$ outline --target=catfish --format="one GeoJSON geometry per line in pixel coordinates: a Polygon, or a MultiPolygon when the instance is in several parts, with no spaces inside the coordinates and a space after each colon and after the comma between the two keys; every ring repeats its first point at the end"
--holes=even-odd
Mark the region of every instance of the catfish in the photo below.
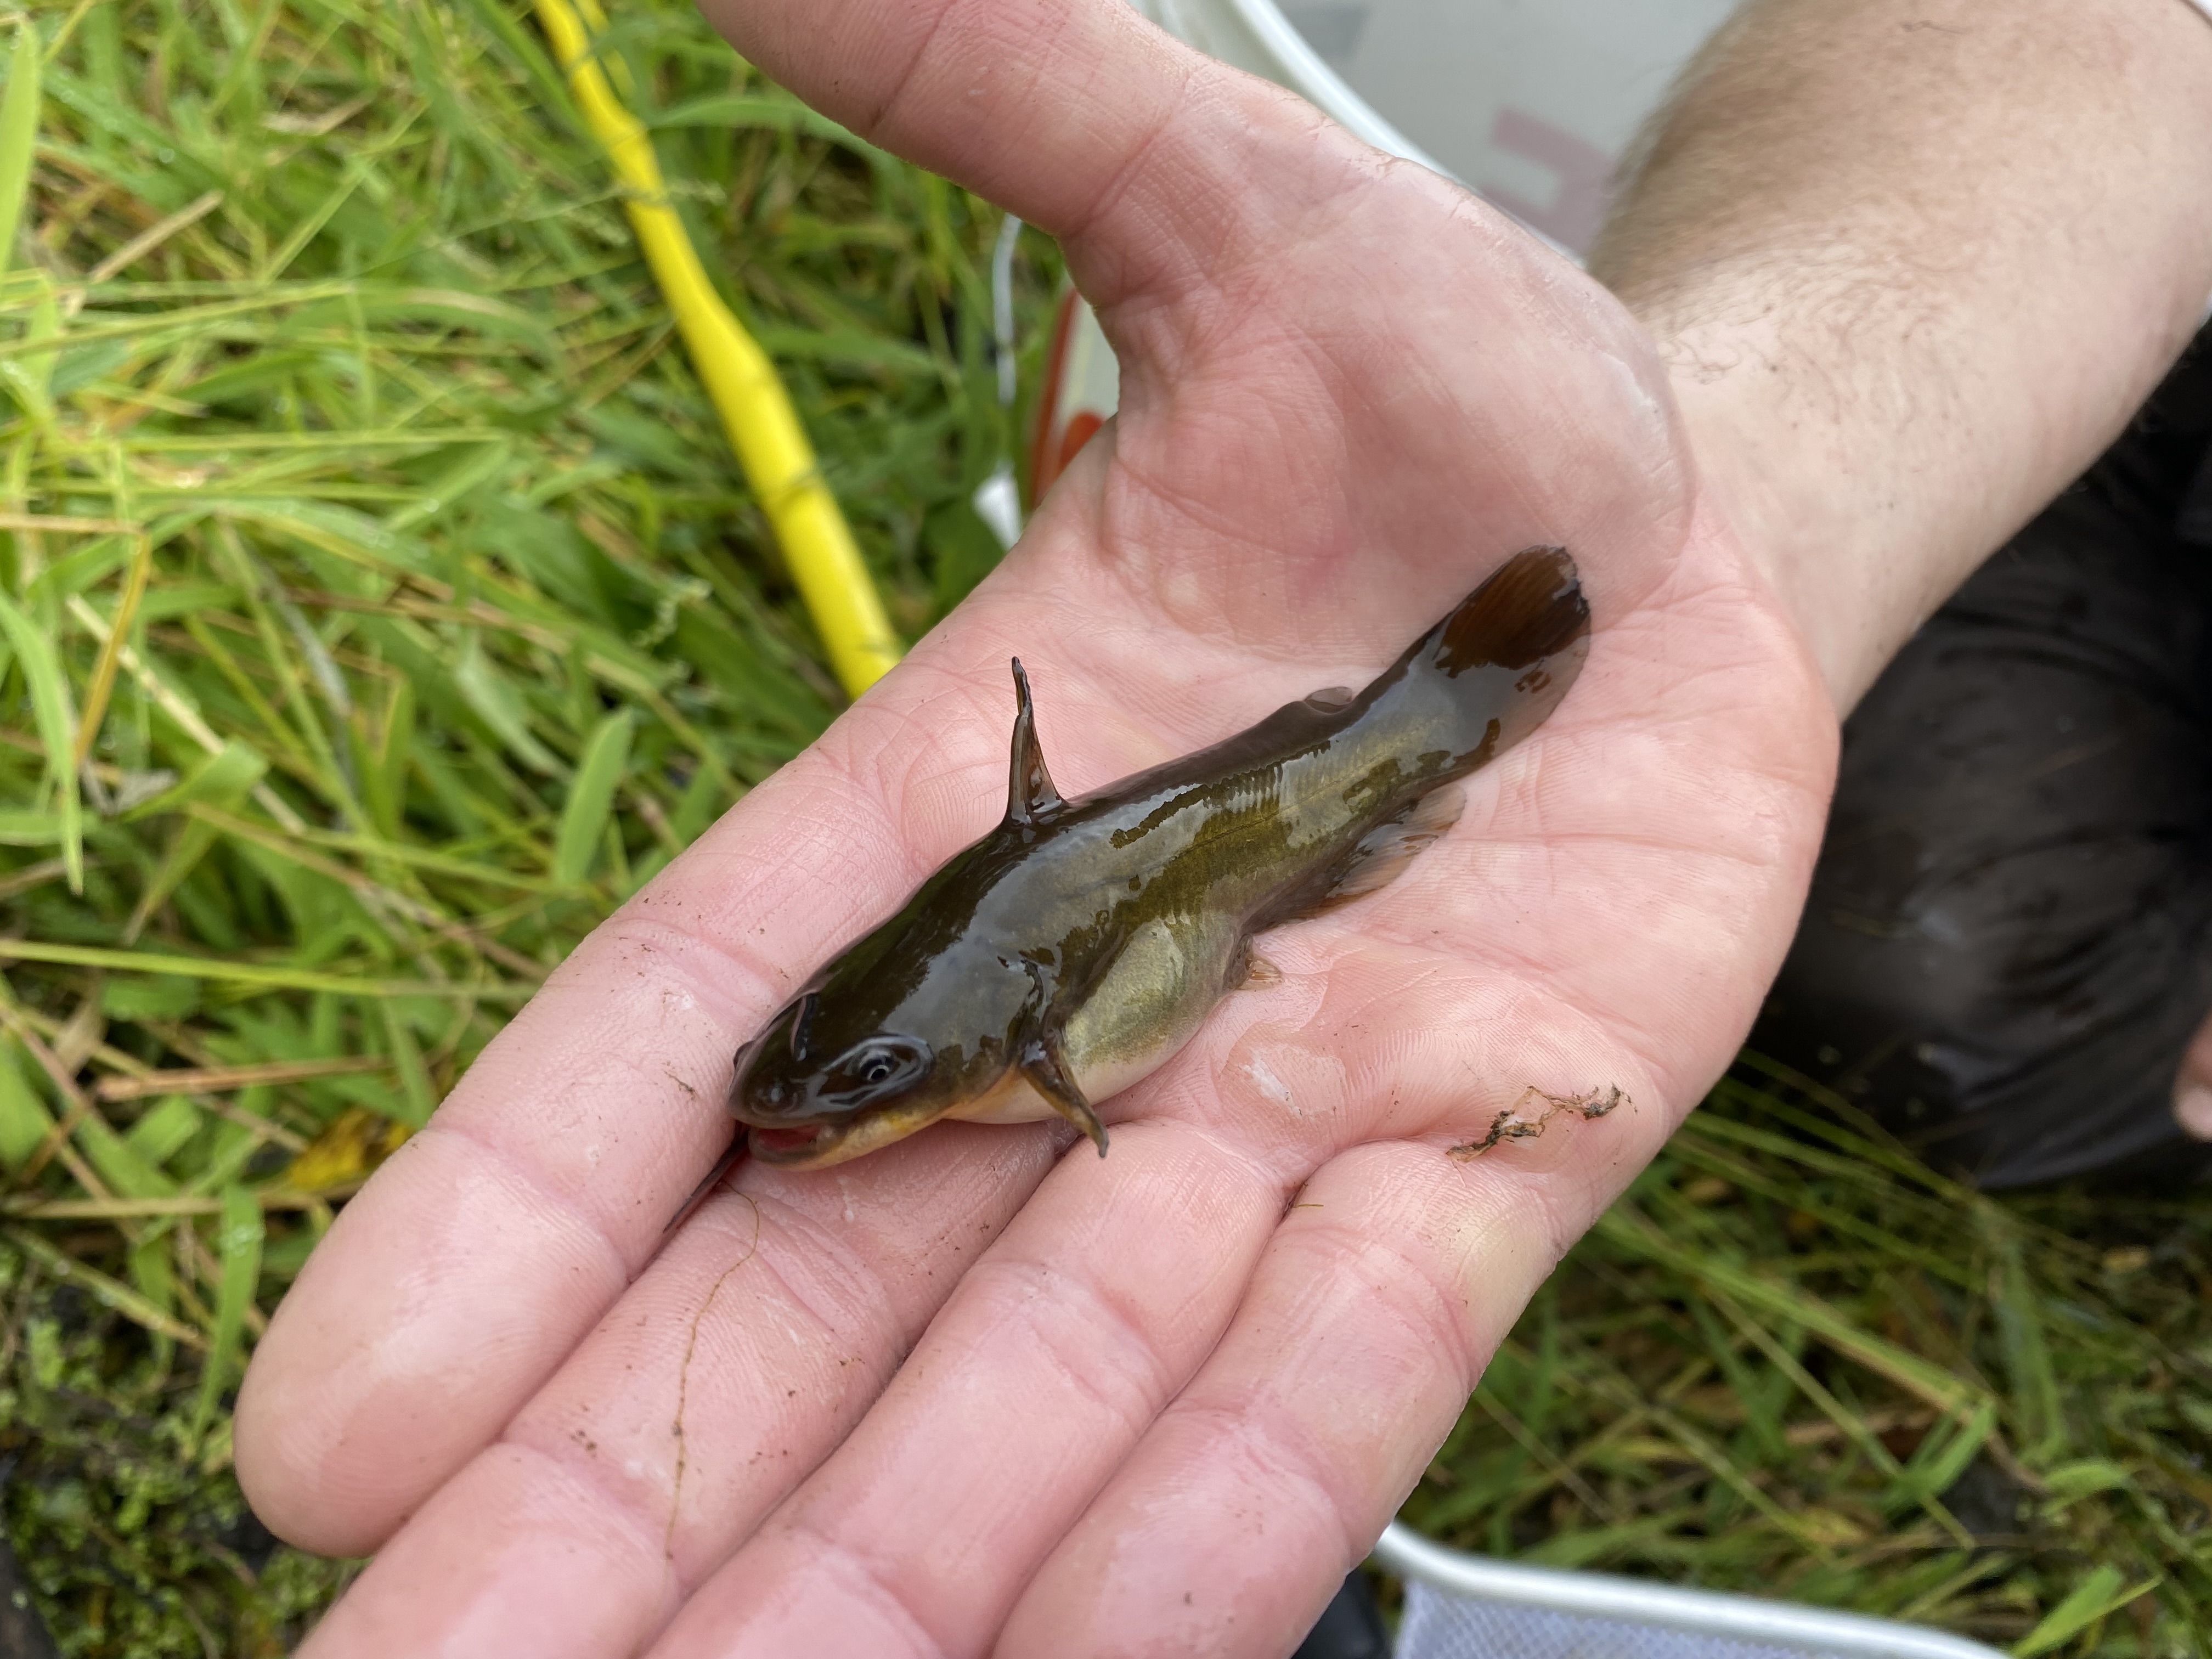
{"type": "Polygon", "coordinates": [[[927,878],[898,912],[833,957],[737,1056],[729,1108],[741,1127],[709,1187],[745,1146],[763,1163],[793,1169],[830,1166],[894,1142],[941,1118],[1004,1124],[1064,1116],[1105,1153],[1109,1135],[1095,1107],[1161,1066],[1195,1034],[1217,1001],[1254,973],[1254,936],[1376,891],[1457,820],[1464,801],[1456,784],[1537,727],[1567,694],[1587,654],[1590,617],[1573,562],[1562,548],[1540,546],[1515,556],[1357,695],[1341,687],[1316,692],[1218,744],[1071,800],[1060,796],[1046,767],[1027,678],[1017,658],[1009,799],[1000,823],[927,878]]]}

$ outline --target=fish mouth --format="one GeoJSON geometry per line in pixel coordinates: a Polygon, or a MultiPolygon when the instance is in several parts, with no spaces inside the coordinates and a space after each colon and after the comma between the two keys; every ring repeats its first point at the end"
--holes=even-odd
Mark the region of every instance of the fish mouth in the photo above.
{"type": "Polygon", "coordinates": [[[811,1126],[803,1128],[772,1128],[751,1127],[747,1130],[749,1151],[764,1161],[782,1164],[806,1157],[822,1139],[828,1126],[811,1126]]]}
{"type": "Polygon", "coordinates": [[[944,1115],[941,1108],[930,1107],[868,1113],[848,1121],[799,1127],[749,1127],[749,1149],[758,1161],[781,1169],[805,1170],[825,1168],[855,1158],[913,1133],[944,1115]]]}

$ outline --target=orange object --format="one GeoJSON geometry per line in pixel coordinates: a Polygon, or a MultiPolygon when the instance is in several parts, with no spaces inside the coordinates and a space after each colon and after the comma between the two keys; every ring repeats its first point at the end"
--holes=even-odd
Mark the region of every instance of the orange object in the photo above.
{"type": "Polygon", "coordinates": [[[1118,404],[1118,366],[1093,313],[1072,286],[1063,293],[1056,312],[1030,448],[1029,503],[1033,508],[1085,445],[1115,412],[1118,404]]]}

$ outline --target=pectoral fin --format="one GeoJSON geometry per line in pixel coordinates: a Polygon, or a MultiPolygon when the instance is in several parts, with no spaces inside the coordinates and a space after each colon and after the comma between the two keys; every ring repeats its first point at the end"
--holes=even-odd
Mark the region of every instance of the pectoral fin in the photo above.
{"type": "Polygon", "coordinates": [[[1041,1097],[1092,1140],[1102,1158],[1107,1153],[1108,1131],[1069,1074],[1055,1037],[1043,1035],[1033,1040],[1023,1054],[1018,1069],[1041,1097]]]}

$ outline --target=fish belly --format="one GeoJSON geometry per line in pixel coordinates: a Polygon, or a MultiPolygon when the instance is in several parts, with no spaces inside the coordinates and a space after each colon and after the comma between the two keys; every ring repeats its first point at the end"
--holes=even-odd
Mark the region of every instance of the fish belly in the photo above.
{"type": "Polygon", "coordinates": [[[989,1124],[1011,1124],[1041,1121],[1060,1116],[1018,1071],[1009,1069],[988,1091],[949,1109],[943,1115],[952,1120],[989,1124]]]}
{"type": "Polygon", "coordinates": [[[1243,937],[1240,921],[1225,915],[1149,920],[1127,939],[1104,977],[1065,1024],[1060,1042],[1070,1074],[1086,1098],[1096,1104],[1125,1090],[1165,1063],[1191,1038],[1227,988],[1224,980],[1243,937]]]}
{"type": "MultiPolygon", "coordinates": [[[[1135,931],[1097,986],[1064,1024],[1060,1042],[1069,1073],[1086,1100],[1097,1104],[1128,1088],[1170,1059],[1193,1036],[1228,988],[1224,981],[1243,938],[1241,926],[1231,918],[1151,920],[1135,931]]],[[[966,1121],[1008,1125],[1060,1116],[1018,1071],[1010,1070],[987,1092],[952,1108],[945,1116],[966,1121]]]]}

